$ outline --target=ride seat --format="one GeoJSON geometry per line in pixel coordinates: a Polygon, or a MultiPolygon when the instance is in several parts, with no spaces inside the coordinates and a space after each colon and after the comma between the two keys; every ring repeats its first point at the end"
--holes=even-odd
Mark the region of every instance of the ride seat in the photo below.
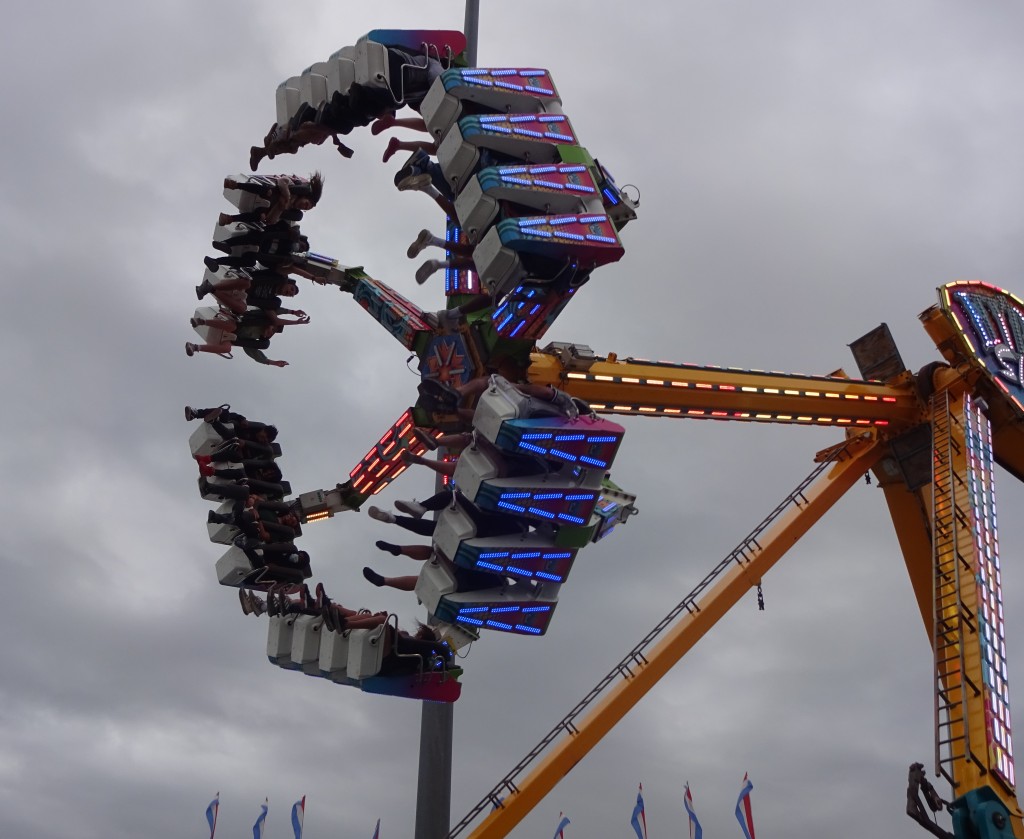
{"type": "MultiPolygon", "coordinates": [[[[235,538],[241,535],[241,531],[236,525],[229,523],[214,523],[208,522],[207,525],[209,538],[211,542],[224,545],[232,545],[235,538]]],[[[221,515],[229,514],[233,510],[234,502],[228,501],[219,506],[216,512],[221,515]]]]}
{"type": "Polygon", "coordinates": [[[300,101],[316,107],[320,103],[329,99],[327,74],[330,68],[330,62],[317,62],[304,70],[299,78],[300,101]]]}
{"type": "Polygon", "coordinates": [[[369,629],[357,629],[349,631],[349,652],[347,668],[347,674],[348,678],[359,680],[373,676],[380,672],[384,655],[388,652],[385,648],[386,631],[388,623],[369,629]]]}
{"type": "Polygon", "coordinates": [[[320,646],[318,660],[318,667],[321,675],[339,683],[348,681],[347,676],[349,649],[349,631],[338,632],[330,631],[325,628],[320,631],[320,646]]]}
{"type": "Polygon", "coordinates": [[[243,587],[254,571],[253,566],[246,554],[238,547],[232,546],[217,560],[215,568],[218,580],[221,585],[236,587],[243,587]]]}
{"type": "Polygon", "coordinates": [[[287,79],[279,84],[275,93],[276,115],[276,121],[279,126],[285,126],[298,110],[303,103],[301,89],[301,78],[297,76],[287,79]]]}
{"type": "Polygon", "coordinates": [[[267,656],[271,662],[286,669],[295,669],[291,657],[294,626],[296,615],[275,615],[268,619],[267,656]]]}
{"type": "Polygon", "coordinates": [[[291,660],[299,668],[311,675],[320,676],[319,661],[323,618],[319,615],[300,615],[295,620],[292,635],[291,660]]]}

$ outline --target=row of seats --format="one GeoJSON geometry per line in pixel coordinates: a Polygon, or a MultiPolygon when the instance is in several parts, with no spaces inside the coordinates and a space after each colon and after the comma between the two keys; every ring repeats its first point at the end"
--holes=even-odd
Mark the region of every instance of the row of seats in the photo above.
{"type": "Polygon", "coordinates": [[[544,634],[553,615],[561,586],[566,581],[580,549],[606,535],[635,511],[632,497],[610,482],[609,472],[625,431],[619,424],[590,415],[566,416],[550,403],[528,396],[500,376],[492,376],[488,387],[477,403],[473,418],[474,443],[460,453],[453,477],[454,485],[467,501],[486,512],[501,514],[522,523],[519,529],[506,535],[481,534],[465,505],[453,504],[440,512],[432,543],[440,561],[425,564],[416,583],[416,595],[436,618],[461,626],[533,635],[544,634]],[[494,587],[460,591],[458,568],[493,576],[494,587]]]}
{"type": "Polygon", "coordinates": [[[319,616],[289,614],[271,616],[268,627],[267,652],[269,660],[280,667],[327,679],[339,684],[357,687],[366,692],[392,695],[441,702],[454,702],[461,694],[460,671],[450,656],[446,658],[415,649],[415,642],[403,639],[396,643],[397,625],[393,619],[375,628],[331,631],[319,616]]]}

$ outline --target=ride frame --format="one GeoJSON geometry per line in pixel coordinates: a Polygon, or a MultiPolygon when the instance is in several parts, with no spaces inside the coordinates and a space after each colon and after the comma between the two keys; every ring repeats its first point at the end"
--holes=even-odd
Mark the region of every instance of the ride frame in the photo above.
{"type": "Polygon", "coordinates": [[[1024,302],[986,283],[958,282],[939,288],[939,303],[920,314],[925,328],[946,361],[925,366],[916,376],[905,369],[885,324],[851,344],[865,380],[850,380],[842,370],[824,378],[593,356],[587,347],[556,343],[533,355],[528,380],[558,386],[602,413],[845,427],[846,440],[815,455],[819,466],[587,695],[448,835],[456,837],[487,809],[491,810],[470,835],[471,839],[496,839],[507,834],[743,596],[848,489],[871,470],[884,492],[921,615],[932,642],[935,683],[935,774],[948,780],[956,795],[951,805],[955,834],[923,824],[938,835],[1024,838],[1024,820],[1016,797],[1007,701],[992,461],[1024,480],[1024,302]]]}

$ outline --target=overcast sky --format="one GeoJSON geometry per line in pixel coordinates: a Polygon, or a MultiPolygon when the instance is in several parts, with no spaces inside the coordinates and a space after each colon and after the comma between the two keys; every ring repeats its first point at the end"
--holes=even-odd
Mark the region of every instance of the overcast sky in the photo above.
{"type": "MultiPolygon", "coordinates": [[[[221,197],[221,179],[247,168],[248,149],[273,123],[275,85],[374,28],[462,28],[462,3],[188,2],[31,3],[9,8],[2,62],[5,172],[0,202],[7,283],[2,464],[7,489],[0,538],[5,580],[0,663],[0,836],[16,839],[178,839],[204,836],[203,809],[221,791],[220,836],[247,836],[265,796],[270,798],[267,839],[289,836],[288,807],[307,795],[306,839],[369,838],[378,817],[386,839],[412,836],[420,705],[362,693],[273,668],[265,659],[265,619],[245,618],[212,570],[221,550],[208,542],[181,407],[224,403],[281,427],[284,473],[298,491],[333,486],[415,397],[405,351],[345,295],[307,284],[297,302],[313,320],[274,341],[286,370],[182,352],[221,197]]],[[[581,142],[641,197],[640,218],[624,231],[625,258],[597,273],[545,338],[586,343],[599,353],[817,374],[857,369],[846,345],[885,320],[912,371],[939,356],[916,320],[945,282],[976,277],[1022,293],[1023,12],[1016,4],[719,0],[676,3],[485,3],[480,16],[480,65],[549,68],[581,142]]],[[[932,761],[931,655],[881,493],[861,483],[764,580],[765,612],[750,594],[511,834],[547,839],[563,810],[573,820],[566,837],[627,837],[638,782],[644,784],[650,839],[686,836],[681,790],[687,780],[709,839],[740,835],[732,813],[744,771],[750,772],[758,833],[795,839],[922,836],[903,812],[907,764],[932,761]]],[[[486,636],[470,650],[456,714],[452,817],[456,822],[668,611],[811,470],[813,453],[842,438],[836,430],[640,419],[628,422],[614,477],[637,495],[641,515],[580,557],[545,638],[486,636]]],[[[439,282],[417,287],[405,249],[420,228],[444,223],[427,197],[393,190],[398,160],[379,162],[386,140],[362,130],[347,161],[325,145],[279,161],[281,171],[326,173],[325,200],[303,225],[315,248],[366,270],[427,308],[443,306],[439,282]]],[[[307,528],[315,575],[346,605],[397,610],[404,625],[423,615],[411,595],[370,588],[359,569],[411,574],[410,564],[375,551],[373,541],[396,533],[360,513],[307,528]]],[[[1024,680],[1023,490],[1002,471],[998,477],[1011,687],[1024,680]]],[[[430,494],[430,476],[413,470],[378,498],[383,503],[430,494]]]]}

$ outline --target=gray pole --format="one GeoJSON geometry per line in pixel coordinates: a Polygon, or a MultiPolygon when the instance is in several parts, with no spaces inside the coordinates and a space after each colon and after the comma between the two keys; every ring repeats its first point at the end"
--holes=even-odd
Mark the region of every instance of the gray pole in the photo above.
{"type": "MultiPolygon", "coordinates": [[[[441,839],[450,833],[451,785],[454,722],[453,717],[454,703],[422,702],[415,832],[415,839],[441,839]]],[[[466,0],[464,33],[467,39],[466,56],[469,67],[476,66],[479,16],[479,0],[466,0]]],[[[434,490],[439,493],[444,487],[443,478],[438,474],[434,490]]],[[[438,449],[438,460],[443,457],[444,449],[438,449]]]]}

